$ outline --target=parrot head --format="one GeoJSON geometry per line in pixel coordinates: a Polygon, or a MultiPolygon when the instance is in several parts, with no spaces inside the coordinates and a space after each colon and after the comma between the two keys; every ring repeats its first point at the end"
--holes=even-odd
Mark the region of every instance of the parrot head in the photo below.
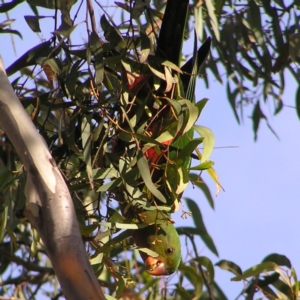
{"type": "Polygon", "coordinates": [[[180,250],[177,254],[176,251],[174,254],[175,249],[168,247],[165,251],[165,255],[163,256],[154,257],[150,256],[145,257],[144,261],[146,268],[146,270],[150,275],[155,276],[171,275],[172,274],[178,269],[179,264],[181,260],[181,257],[178,257],[178,254],[181,256],[180,250]]]}
{"type": "Polygon", "coordinates": [[[137,246],[143,248],[147,248],[157,253],[157,256],[152,256],[140,250],[140,254],[145,264],[146,271],[151,275],[156,276],[170,275],[177,270],[181,260],[181,246],[179,237],[174,225],[170,220],[169,214],[161,214],[158,218],[157,212],[151,211],[150,212],[142,213],[144,223],[151,224],[144,228],[135,230],[133,234],[133,238],[137,246]],[[155,214],[155,217],[152,215],[155,214]]]}

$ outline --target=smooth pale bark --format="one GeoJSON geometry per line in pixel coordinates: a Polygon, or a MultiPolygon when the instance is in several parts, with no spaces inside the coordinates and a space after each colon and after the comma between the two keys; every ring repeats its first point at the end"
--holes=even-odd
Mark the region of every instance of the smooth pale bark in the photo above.
{"type": "Polygon", "coordinates": [[[5,132],[13,144],[27,172],[27,181],[25,190],[26,200],[25,214],[28,218],[41,237],[56,274],[63,290],[65,296],[68,300],[105,299],[103,293],[95,275],[91,267],[84,248],[72,200],[70,194],[61,174],[54,161],[44,140],[38,133],[34,125],[14,92],[6,75],[1,56],[0,58],[0,123],[5,132]]]}

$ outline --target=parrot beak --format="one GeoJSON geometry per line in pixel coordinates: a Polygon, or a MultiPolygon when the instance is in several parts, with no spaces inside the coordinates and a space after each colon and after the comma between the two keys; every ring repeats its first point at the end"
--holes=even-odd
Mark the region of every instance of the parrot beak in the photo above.
{"type": "Polygon", "coordinates": [[[145,260],[146,270],[148,273],[153,276],[158,276],[169,275],[173,273],[174,271],[167,270],[163,262],[157,259],[150,256],[145,260]]]}

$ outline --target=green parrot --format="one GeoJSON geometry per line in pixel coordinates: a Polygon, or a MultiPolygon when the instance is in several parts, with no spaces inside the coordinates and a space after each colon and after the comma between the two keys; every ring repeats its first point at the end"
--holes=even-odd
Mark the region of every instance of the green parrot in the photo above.
{"type": "MultiPolygon", "coordinates": [[[[156,210],[151,210],[138,213],[138,217],[141,223],[149,225],[143,228],[133,231],[132,236],[136,245],[140,248],[147,248],[157,253],[156,257],[150,255],[143,251],[139,251],[142,258],[145,264],[146,270],[150,275],[157,276],[170,275],[177,270],[181,261],[181,246],[179,236],[169,213],[156,210]]],[[[184,37],[184,33],[188,17],[189,5],[189,0],[175,1],[167,1],[167,3],[161,28],[157,45],[157,55],[166,59],[180,66],[182,44],[184,37]]],[[[196,76],[192,76],[192,74],[198,74],[204,64],[209,53],[211,42],[209,37],[198,50],[193,57],[189,60],[181,67],[182,73],[180,77],[184,94],[187,99],[193,102],[194,98],[196,76]]],[[[152,177],[153,183],[156,175],[160,177],[165,175],[160,170],[152,173],[152,177]]],[[[186,137],[182,137],[183,141],[178,140],[178,144],[182,148],[187,144],[186,137]]],[[[157,199],[155,204],[161,204],[157,199]]],[[[166,117],[162,112],[162,118],[166,117]]],[[[189,164],[190,159],[186,164],[189,164]]]]}
{"type": "MultiPolygon", "coordinates": [[[[147,151],[143,154],[149,161],[149,167],[153,184],[155,184],[166,199],[172,199],[171,203],[162,203],[154,196],[147,204],[152,206],[153,210],[145,210],[137,212],[131,206],[127,211],[125,207],[128,202],[124,201],[124,195],[121,194],[118,201],[123,215],[127,218],[137,219],[142,224],[147,226],[136,230],[132,230],[131,234],[136,245],[140,248],[146,248],[156,253],[157,257],[140,250],[140,254],[145,264],[146,271],[151,275],[156,276],[170,275],[177,270],[181,261],[181,246],[179,236],[172,221],[170,213],[160,211],[153,206],[158,205],[167,205],[171,206],[181,198],[180,194],[175,200],[173,190],[171,194],[166,183],[160,179],[172,174],[175,169],[168,166],[171,170],[160,168],[155,168],[151,165],[167,165],[167,161],[169,153],[172,149],[175,154],[186,146],[190,140],[190,132],[181,137],[177,137],[176,143],[165,144],[166,148],[159,149],[165,154],[160,156],[160,160],[154,159],[157,149],[152,149],[152,152],[147,151]],[[168,152],[164,152],[167,148],[168,152]]],[[[181,52],[185,29],[189,13],[189,0],[166,1],[167,3],[159,36],[157,43],[156,52],[156,56],[169,61],[179,66],[182,56],[181,52]]],[[[194,101],[194,97],[196,76],[199,72],[207,57],[210,49],[211,40],[209,37],[197,51],[197,42],[194,46],[194,55],[181,69],[182,71],[179,77],[181,82],[179,86],[183,96],[192,102],[194,101]]],[[[140,99],[144,99],[146,95],[149,103],[149,86],[151,86],[153,74],[150,73],[136,78],[128,86],[129,91],[140,99]]],[[[164,109],[159,113],[155,112],[155,117],[149,122],[148,133],[152,138],[156,138],[155,134],[160,131],[160,124],[166,123],[172,118],[173,114],[169,109],[170,106],[166,105],[164,109]]],[[[164,92],[164,82],[156,94],[159,97],[169,97],[173,99],[173,90],[166,93],[164,92]]],[[[191,158],[188,156],[187,161],[184,165],[189,165],[191,158]]],[[[150,107],[154,107],[154,105],[146,104],[150,107]]]]}
{"type": "Polygon", "coordinates": [[[139,251],[142,258],[145,264],[146,270],[150,275],[157,276],[170,275],[176,271],[181,261],[181,246],[179,237],[169,213],[153,210],[150,211],[144,211],[138,214],[140,220],[142,224],[147,224],[148,226],[140,229],[134,230],[132,236],[136,245],[141,248],[147,248],[157,253],[159,256],[153,257],[142,251],[139,251]]]}

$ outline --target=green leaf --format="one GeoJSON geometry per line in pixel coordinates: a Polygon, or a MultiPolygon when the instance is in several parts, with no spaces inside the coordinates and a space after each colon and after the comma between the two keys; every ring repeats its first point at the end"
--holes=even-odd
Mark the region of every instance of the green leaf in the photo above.
{"type": "Polygon", "coordinates": [[[153,183],[152,181],[150,172],[148,162],[144,155],[143,156],[143,152],[139,150],[137,154],[137,165],[140,172],[141,176],[143,179],[145,184],[149,190],[153,195],[155,197],[159,200],[164,203],[167,203],[167,201],[163,194],[159,191],[153,183]]]}
{"type": "MultiPolygon", "coordinates": [[[[125,230],[115,237],[111,239],[102,246],[103,247],[98,248],[98,249],[95,254],[93,254],[92,258],[96,257],[100,254],[102,253],[107,254],[111,251],[114,246],[120,243],[126,239],[131,236],[132,232],[129,230],[125,230]]],[[[108,231],[110,231],[109,229],[108,231]]]]}
{"type": "Polygon", "coordinates": [[[15,19],[10,19],[6,20],[0,23],[0,28],[3,29],[6,27],[11,26],[12,23],[15,22],[15,19]]]}
{"type": "MultiPolygon", "coordinates": [[[[277,289],[277,297],[281,299],[284,299],[289,300],[294,298],[295,299],[293,296],[292,290],[290,284],[291,283],[286,283],[281,280],[277,279],[279,280],[274,281],[271,285],[277,289]]],[[[298,298],[297,296],[296,299],[298,298]]]]}
{"type": "Polygon", "coordinates": [[[166,132],[163,132],[160,136],[155,139],[157,143],[158,141],[160,144],[164,142],[169,141],[174,139],[174,136],[168,131],[164,131],[166,132]]]}
{"type": "Polygon", "coordinates": [[[156,69],[148,63],[149,64],[147,64],[150,70],[154,75],[163,80],[166,81],[166,79],[165,74],[156,69]]]}
{"type": "Polygon", "coordinates": [[[149,38],[148,35],[141,31],[140,30],[141,45],[140,62],[140,63],[144,63],[147,59],[150,52],[150,49],[151,43],[149,38]]]}
{"type": "Polygon", "coordinates": [[[18,59],[11,65],[6,69],[7,76],[10,76],[16,72],[26,67],[36,64],[37,59],[41,57],[45,57],[49,55],[52,51],[51,45],[52,41],[49,41],[42,43],[29,50],[18,59]]]}
{"type": "Polygon", "coordinates": [[[7,225],[8,210],[8,206],[7,203],[1,203],[0,220],[0,243],[2,243],[4,237],[6,225],[7,225]]]}
{"type": "Polygon", "coordinates": [[[240,120],[238,114],[237,115],[236,104],[236,97],[238,94],[238,90],[237,88],[233,94],[231,91],[229,81],[227,83],[227,94],[228,100],[232,109],[234,113],[234,115],[238,123],[239,124],[240,124],[240,120]]]}
{"type": "Polygon", "coordinates": [[[104,32],[104,35],[107,41],[109,41],[112,48],[116,46],[121,42],[123,41],[123,38],[117,27],[111,25],[107,20],[105,15],[102,15],[101,19],[100,20],[101,27],[104,32]]]}
{"type": "Polygon", "coordinates": [[[254,0],[250,0],[248,3],[248,23],[249,21],[250,28],[253,32],[257,42],[260,46],[265,47],[263,36],[264,35],[263,32],[261,20],[261,14],[259,5],[254,0]]]}
{"type": "Polygon", "coordinates": [[[11,10],[19,4],[25,1],[23,0],[13,0],[15,1],[11,1],[7,3],[2,3],[0,6],[0,13],[5,13],[9,11],[10,10],[11,10]]]}
{"type": "Polygon", "coordinates": [[[107,300],[116,300],[118,299],[107,294],[104,294],[104,295],[106,299],[107,300]]]}
{"type": "Polygon", "coordinates": [[[180,149],[177,158],[177,166],[181,166],[185,164],[186,162],[186,160],[190,160],[191,159],[191,155],[195,150],[198,146],[200,144],[203,142],[203,138],[195,138],[187,143],[184,147],[185,148],[180,149]]]}
{"type": "Polygon", "coordinates": [[[81,127],[81,135],[82,139],[83,153],[84,161],[86,165],[86,169],[90,184],[92,188],[94,187],[93,180],[93,175],[91,163],[91,146],[92,148],[91,139],[91,121],[92,115],[88,115],[90,116],[84,117],[82,118],[81,127]]]}
{"type": "Polygon", "coordinates": [[[199,116],[200,115],[204,107],[208,101],[208,100],[207,98],[203,98],[203,99],[199,101],[196,103],[195,102],[195,106],[198,108],[199,112],[199,116]]]}
{"type": "Polygon", "coordinates": [[[99,225],[104,226],[108,228],[126,229],[136,230],[139,229],[144,228],[148,225],[144,224],[140,224],[128,223],[108,222],[99,222],[99,225]]]}
{"type": "Polygon", "coordinates": [[[136,249],[139,251],[143,252],[150,256],[155,257],[156,257],[158,256],[158,252],[157,254],[156,252],[151,250],[147,248],[141,248],[137,247],[136,249]]]}
{"type": "Polygon", "coordinates": [[[208,275],[209,283],[210,285],[213,284],[214,280],[214,267],[211,261],[208,257],[203,256],[197,257],[194,259],[192,260],[198,262],[200,265],[205,267],[207,271],[208,275]]]}
{"type": "MultiPolygon", "coordinates": [[[[113,168],[104,168],[102,169],[94,169],[92,175],[94,179],[98,179],[99,180],[115,178],[120,176],[119,172],[115,169],[113,168]]],[[[81,175],[81,177],[86,178],[86,173],[82,172],[81,175]]]]}
{"type": "Polygon", "coordinates": [[[299,291],[300,283],[299,281],[298,283],[297,274],[294,268],[292,268],[291,273],[292,276],[294,281],[293,290],[295,295],[298,295],[299,291]]]}
{"type": "MultiPolygon", "coordinates": [[[[184,73],[180,75],[180,76],[183,86],[184,91],[188,100],[192,101],[194,97],[194,93],[192,93],[192,88],[195,87],[195,76],[198,76],[200,71],[202,70],[209,54],[211,45],[211,39],[210,37],[206,39],[206,40],[201,46],[198,50],[196,54],[195,52],[192,57],[181,67],[182,72],[184,73]],[[189,97],[187,94],[189,89],[189,97]]],[[[194,53],[195,51],[195,45],[197,45],[196,41],[197,41],[195,36],[194,47],[194,53]]]]}
{"type": "Polygon", "coordinates": [[[280,266],[285,266],[291,269],[292,267],[290,260],[284,255],[280,255],[280,254],[273,253],[264,258],[262,262],[273,262],[280,266]]]}
{"type": "Polygon", "coordinates": [[[117,277],[116,280],[117,284],[116,293],[116,298],[119,299],[122,297],[124,289],[125,289],[126,285],[126,283],[124,279],[125,279],[123,275],[124,274],[122,274],[118,272],[116,273],[117,277]]]}
{"type": "Polygon", "coordinates": [[[208,160],[213,150],[215,141],[214,136],[211,130],[210,129],[203,126],[194,125],[193,127],[198,134],[203,138],[203,150],[201,160],[201,162],[204,162],[208,160]]]}
{"type": "Polygon", "coordinates": [[[117,178],[107,183],[100,186],[100,188],[98,188],[97,192],[108,192],[106,191],[112,190],[120,185],[122,182],[121,178],[117,178]]]}
{"type": "Polygon", "coordinates": [[[195,28],[197,35],[201,41],[203,38],[203,27],[204,29],[203,22],[203,11],[202,13],[203,5],[196,7],[195,5],[194,10],[195,28]]]}
{"type": "Polygon", "coordinates": [[[298,118],[300,119],[300,84],[297,89],[296,96],[296,110],[298,118]]]}
{"type": "Polygon", "coordinates": [[[79,224],[80,226],[80,231],[81,235],[86,236],[88,236],[93,233],[93,231],[99,227],[99,225],[98,224],[84,225],[79,224]]]}
{"type": "Polygon", "coordinates": [[[255,141],[257,138],[257,134],[260,122],[260,121],[262,118],[267,119],[261,110],[259,101],[258,100],[254,108],[252,116],[253,125],[254,137],[255,141]]]}
{"type": "Polygon", "coordinates": [[[33,6],[38,6],[43,7],[49,9],[63,9],[61,8],[69,9],[78,1],[76,0],[42,0],[44,1],[36,0],[27,0],[28,3],[33,6]]]}
{"type": "Polygon", "coordinates": [[[18,35],[22,40],[22,36],[19,31],[11,29],[4,29],[0,28],[0,34],[14,34],[18,35]]]}
{"type": "Polygon", "coordinates": [[[213,166],[214,164],[214,162],[212,161],[206,161],[196,166],[188,168],[190,169],[188,170],[196,170],[200,171],[207,170],[213,166]]]}
{"type": "Polygon", "coordinates": [[[192,184],[199,188],[204,194],[211,208],[214,209],[214,201],[211,194],[210,190],[207,185],[198,174],[192,173],[190,173],[189,176],[189,178],[192,184]]]}
{"type": "Polygon", "coordinates": [[[203,285],[203,281],[201,275],[195,271],[195,269],[189,266],[180,265],[179,269],[185,276],[193,285],[195,289],[194,290],[194,295],[193,299],[199,299],[202,293],[203,285]]]}
{"type": "MultiPolygon", "coordinates": [[[[177,188],[175,192],[177,195],[181,195],[187,187],[189,182],[188,177],[188,172],[187,170],[184,166],[177,169],[179,170],[177,170],[179,177],[179,181],[177,183],[177,188]]],[[[178,199],[179,201],[179,198],[178,199]]]]}
{"type": "Polygon", "coordinates": [[[194,298],[191,294],[190,295],[186,289],[180,286],[176,289],[177,294],[181,297],[178,299],[193,300],[194,298]]]}
{"type": "Polygon", "coordinates": [[[183,104],[184,102],[188,109],[188,118],[187,122],[185,126],[182,134],[186,133],[187,132],[191,129],[198,119],[199,115],[199,112],[197,106],[193,103],[187,100],[185,101],[183,100],[177,101],[183,104]]]}
{"type": "Polygon", "coordinates": [[[279,139],[276,133],[270,125],[265,115],[262,111],[260,107],[260,103],[259,100],[258,100],[254,108],[252,116],[253,125],[254,137],[255,142],[257,139],[257,134],[259,126],[261,119],[265,119],[266,122],[268,127],[275,136],[279,139]]]}
{"type": "Polygon", "coordinates": [[[204,224],[201,212],[200,211],[197,204],[191,199],[189,198],[185,198],[187,205],[189,209],[192,213],[193,220],[197,230],[200,232],[198,233],[203,241],[210,250],[218,257],[218,253],[216,248],[212,239],[208,233],[204,224]]]}
{"type": "Polygon", "coordinates": [[[44,17],[30,16],[24,16],[25,20],[30,28],[33,32],[41,32],[41,30],[39,24],[39,19],[44,17]]]}
{"type": "MultiPolygon", "coordinates": [[[[217,284],[215,281],[210,287],[211,291],[212,294],[215,300],[228,300],[228,299],[225,295],[221,289],[217,284]]],[[[204,293],[203,291],[202,297],[198,300],[210,300],[211,298],[211,294],[206,291],[204,293]]]]}
{"type": "Polygon", "coordinates": [[[95,79],[96,87],[100,90],[102,85],[104,74],[103,54],[103,48],[99,37],[96,33],[92,32],[90,36],[90,45],[91,51],[94,56],[95,60],[95,72],[96,74],[95,79]]]}
{"type": "Polygon", "coordinates": [[[173,70],[174,70],[179,73],[181,74],[182,72],[182,70],[175,64],[170,61],[166,60],[165,60],[161,62],[161,65],[166,66],[173,70]]]}
{"type": "Polygon", "coordinates": [[[141,15],[148,7],[150,3],[150,0],[138,0],[134,1],[133,9],[130,12],[133,19],[138,19],[141,15]]]}
{"type": "Polygon", "coordinates": [[[217,41],[220,42],[220,34],[218,26],[218,21],[215,13],[213,4],[212,0],[206,0],[205,2],[207,9],[210,20],[210,23],[211,25],[217,41]]]}
{"type": "Polygon", "coordinates": [[[59,75],[61,72],[61,68],[59,66],[59,61],[53,58],[49,59],[46,58],[48,57],[41,57],[36,60],[36,63],[42,66],[48,65],[51,69],[53,73],[59,75]]]}
{"type": "Polygon", "coordinates": [[[252,267],[248,269],[242,274],[232,278],[231,281],[237,281],[244,280],[248,278],[253,276],[257,276],[263,273],[267,273],[268,272],[273,271],[281,273],[281,271],[278,265],[272,262],[266,262],[259,264],[252,267]]]}
{"type": "Polygon", "coordinates": [[[215,264],[217,266],[224,270],[225,270],[229,271],[238,276],[243,274],[241,269],[238,265],[233,262],[226,260],[221,260],[215,264]]]}
{"type": "Polygon", "coordinates": [[[185,30],[187,24],[189,8],[189,0],[181,0],[179,1],[167,1],[167,2],[157,44],[157,56],[163,57],[177,65],[181,64],[180,63],[180,59],[182,54],[182,44],[184,40],[184,36],[185,30]]]}

